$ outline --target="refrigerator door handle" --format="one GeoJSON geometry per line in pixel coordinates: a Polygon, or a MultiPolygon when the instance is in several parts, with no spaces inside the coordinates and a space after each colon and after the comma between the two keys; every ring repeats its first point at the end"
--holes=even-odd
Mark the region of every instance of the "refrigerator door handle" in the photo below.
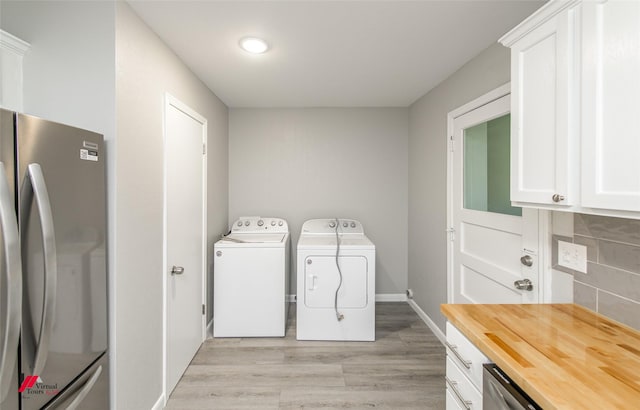
{"type": "Polygon", "coordinates": [[[44,368],[47,358],[55,311],[57,280],[57,256],[54,225],[50,201],[43,173],[40,165],[36,163],[28,164],[27,174],[24,180],[22,194],[26,196],[22,200],[21,217],[27,217],[31,203],[32,196],[35,196],[36,203],[40,217],[44,256],[44,290],[42,315],[34,362],[31,370],[33,375],[39,375],[44,368]]]}
{"type": "Polygon", "coordinates": [[[75,410],[82,402],[92,389],[100,376],[102,372],[102,366],[99,366],[94,373],[84,385],[78,394],[65,410],[75,410]]]}
{"type": "Polygon", "coordinates": [[[0,342],[0,403],[4,402],[12,382],[16,382],[12,378],[17,358],[18,344],[20,334],[22,299],[22,269],[19,234],[15,210],[12,205],[13,201],[12,194],[9,186],[4,164],[0,161],[0,222],[2,229],[6,266],[6,294],[3,298],[6,304],[5,328],[1,330],[4,338],[0,342]]]}

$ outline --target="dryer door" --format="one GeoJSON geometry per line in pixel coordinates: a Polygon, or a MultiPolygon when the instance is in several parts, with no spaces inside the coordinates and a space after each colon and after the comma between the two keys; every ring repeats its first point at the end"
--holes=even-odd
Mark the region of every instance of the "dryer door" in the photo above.
{"type": "MultiPolygon", "coordinates": [[[[305,260],[305,305],[310,308],[334,308],[335,293],[340,283],[340,276],[336,265],[335,256],[321,255],[323,256],[308,256],[305,260]]],[[[368,285],[368,260],[363,256],[340,256],[338,259],[343,278],[342,285],[338,294],[338,308],[349,308],[353,309],[364,308],[368,305],[367,297],[368,285]]]]}

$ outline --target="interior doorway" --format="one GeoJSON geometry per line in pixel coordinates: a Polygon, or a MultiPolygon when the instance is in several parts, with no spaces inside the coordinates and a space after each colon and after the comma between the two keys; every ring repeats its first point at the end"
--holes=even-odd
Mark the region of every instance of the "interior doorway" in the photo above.
{"type": "Polygon", "coordinates": [[[536,303],[540,300],[539,219],[539,210],[511,206],[510,195],[510,98],[508,84],[454,111],[449,114],[449,164],[448,183],[449,189],[448,212],[449,231],[448,274],[448,303],[536,303]]]}
{"type": "Polygon", "coordinates": [[[165,401],[169,396],[204,340],[206,333],[205,305],[206,241],[206,154],[207,120],[199,114],[167,93],[165,105],[165,126],[164,155],[165,193],[164,202],[165,222],[164,237],[165,317],[164,348],[165,352],[164,373],[165,401]]]}

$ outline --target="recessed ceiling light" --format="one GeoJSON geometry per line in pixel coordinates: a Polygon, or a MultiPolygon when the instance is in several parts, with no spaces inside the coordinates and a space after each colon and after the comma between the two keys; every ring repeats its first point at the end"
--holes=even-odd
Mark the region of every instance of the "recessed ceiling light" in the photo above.
{"type": "Polygon", "coordinates": [[[267,43],[263,40],[259,38],[253,37],[246,37],[241,39],[239,44],[242,49],[252,54],[259,54],[263,53],[267,51],[269,47],[267,43]]]}

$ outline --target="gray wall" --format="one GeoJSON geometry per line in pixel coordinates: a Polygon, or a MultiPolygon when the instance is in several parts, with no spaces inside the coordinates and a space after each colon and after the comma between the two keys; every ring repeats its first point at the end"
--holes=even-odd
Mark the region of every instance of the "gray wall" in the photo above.
{"type": "Polygon", "coordinates": [[[553,249],[554,264],[557,259],[557,239],[563,240],[587,246],[587,274],[562,267],[554,266],[555,269],[562,270],[573,275],[574,283],[573,290],[576,303],[640,330],[640,221],[618,218],[578,214],[573,214],[574,230],[573,237],[554,236],[553,249]]]}
{"type": "Polygon", "coordinates": [[[447,237],[445,232],[447,220],[447,186],[447,113],[461,106],[493,89],[510,81],[510,54],[508,49],[495,43],[466,64],[442,83],[411,105],[409,113],[409,188],[408,283],[414,292],[414,300],[420,307],[437,325],[444,333],[445,325],[445,318],[440,312],[440,304],[447,302],[447,237]]]}
{"type": "Polygon", "coordinates": [[[126,3],[104,2],[13,2],[2,0],[0,27],[32,44],[24,59],[24,110],[28,113],[105,134],[108,153],[109,224],[110,332],[112,351],[112,408],[127,409],[150,408],[159,399],[162,389],[162,170],[162,117],[164,92],[168,91],[208,119],[208,236],[210,253],[214,241],[227,227],[228,211],[228,116],[227,109],[131,11],[126,3]]]}
{"type": "Polygon", "coordinates": [[[113,139],[115,123],[114,117],[115,105],[114,48],[115,36],[114,27],[115,5],[110,2],[90,2],[10,1],[2,0],[0,7],[0,27],[32,45],[24,58],[24,112],[48,119],[101,133],[109,140],[113,139]]]}
{"type": "MultiPolygon", "coordinates": [[[[115,255],[112,251],[114,242],[115,176],[114,160],[115,154],[115,2],[17,1],[1,1],[0,8],[0,26],[5,30],[30,43],[31,47],[24,57],[24,112],[51,120],[98,132],[104,135],[107,149],[107,172],[109,227],[109,278],[110,304],[113,300],[114,266],[115,255]]],[[[113,324],[114,317],[110,315],[110,330],[113,337],[113,324]]],[[[112,371],[111,380],[116,376],[112,371]]]]}
{"type": "Polygon", "coordinates": [[[115,310],[116,314],[115,339],[118,350],[115,358],[118,377],[116,381],[117,397],[115,408],[124,410],[150,408],[162,394],[162,286],[165,270],[162,265],[163,249],[163,112],[165,92],[168,92],[208,119],[208,258],[212,261],[213,242],[227,227],[228,176],[227,171],[227,130],[228,113],[226,107],[135,14],[126,3],[118,3],[116,19],[116,62],[117,130],[116,163],[117,171],[116,224],[116,289],[115,310]]]}
{"type": "MultiPolygon", "coordinates": [[[[229,119],[229,194],[230,224],[239,216],[252,215],[283,217],[288,221],[292,235],[293,255],[302,224],[307,219],[336,217],[357,219],[362,222],[366,233],[376,245],[376,293],[404,293],[407,286],[407,162],[408,110],[404,108],[311,108],[307,109],[231,109],[229,119]]],[[[295,269],[292,269],[292,288],[295,289],[295,269]]]]}

